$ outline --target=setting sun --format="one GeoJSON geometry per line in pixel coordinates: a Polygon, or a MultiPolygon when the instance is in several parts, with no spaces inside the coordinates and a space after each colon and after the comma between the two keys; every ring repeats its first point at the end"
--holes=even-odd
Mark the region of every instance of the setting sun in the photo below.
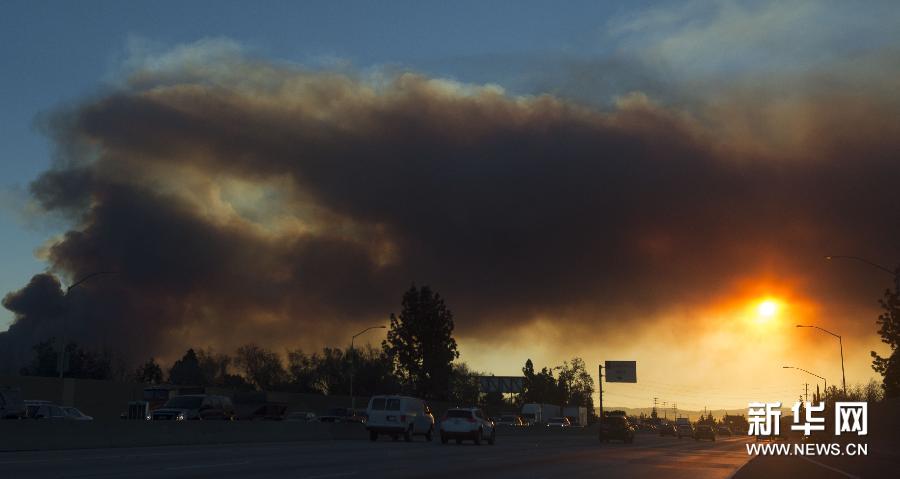
{"type": "Polygon", "coordinates": [[[779,306],[777,302],[772,300],[763,300],[759,305],[757,309],[758,315],[762,318],[766,319],[771,318],[778,312],[779,306]]]}

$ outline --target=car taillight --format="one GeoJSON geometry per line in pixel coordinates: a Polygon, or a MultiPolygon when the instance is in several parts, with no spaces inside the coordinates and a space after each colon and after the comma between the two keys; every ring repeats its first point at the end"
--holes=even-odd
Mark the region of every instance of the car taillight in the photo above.
{"type": "Polygon", "coordinates": [[[468,419],[467,417],[467,421],[470,423],[475,423],[476,421],[477,420],[473,417],[469,417],[468,419]]]}
{"type": "Polygon", "coordinates": [[[405,415],[401,415],[400,417],[400,421],[402,422],[406,422],[406,417],[405,415]]]}

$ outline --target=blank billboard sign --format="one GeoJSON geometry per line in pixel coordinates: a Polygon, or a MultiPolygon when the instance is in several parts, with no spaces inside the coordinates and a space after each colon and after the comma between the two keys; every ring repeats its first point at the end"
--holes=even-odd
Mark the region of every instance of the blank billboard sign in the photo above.
{"type": "Polygon", "coordinates": [[[606,382],[613,382],[636,383],[636,361],[606,361],[605,363],[606,375],[606,382]]]}

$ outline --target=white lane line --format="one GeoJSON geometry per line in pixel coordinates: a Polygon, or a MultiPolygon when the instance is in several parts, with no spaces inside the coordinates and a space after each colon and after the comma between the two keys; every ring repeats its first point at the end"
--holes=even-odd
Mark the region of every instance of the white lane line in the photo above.
{"type": "Polygon", "coordinates": [[[860,479],[860,477],[834,467],[827,465],[815,460],[809,458],[805,456],[799,456],[803,459],[809,462],[819,466],[825,468],[849,478],[854,479],[860,479]]]}
{"type": "Polygon", "coordinates": [[[203,468],[220,467],[250,464],[250,461],[244,461],[240,462],[222,463],[193,465],[181,466],[167,467],[166,470],[173,470],[194,469],[203,468]]]}
{"type": "Polygon", "coordinates": [[[338,477],[344,477],[357,475],[357,471],[351,471],[349,472],[344,472],[324,474],[308,476],[303,476],[299,479],[322,479],[338,477]]]}

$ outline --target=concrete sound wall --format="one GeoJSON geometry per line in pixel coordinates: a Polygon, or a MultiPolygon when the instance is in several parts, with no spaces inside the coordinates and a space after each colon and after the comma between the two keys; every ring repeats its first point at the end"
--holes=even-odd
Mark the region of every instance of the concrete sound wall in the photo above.
{"type": "MultiPolygon", "coordinates": [[[[20,387],[24,399],[37,400],[47,400],[66,406],[74,406],[98,420],[118,419],[120,414],[126,411],[128,402],[142,399],[146,384],[129,382],[100,380],[22,376],[0,376],[0,386],[20,387]]],[[[321,414],[333,407],[349,407],[351,402],[349,396],[327,396],[310,394],[271,392],[268,400],[286,403],[289,411],[308,411],[321,414]]],[[[218,388],[207,388],[207,393],[220,394],[232,397],[234,392],[226,389],[218,388]]],[[[368,397],[357,397],[355,403],[358,408],[364,408],[368,401],[368,397]]]]}
{"type": "Polygon", "coordinates": [[[363,440],[367,437],[364,426],[357,424],[342,424],[279,422],[171,421],[92,421],[8,420],[0,422],[0,451],[10,451],[134,447],[176,445],[340,440],[351,439],[363,440]]]}

